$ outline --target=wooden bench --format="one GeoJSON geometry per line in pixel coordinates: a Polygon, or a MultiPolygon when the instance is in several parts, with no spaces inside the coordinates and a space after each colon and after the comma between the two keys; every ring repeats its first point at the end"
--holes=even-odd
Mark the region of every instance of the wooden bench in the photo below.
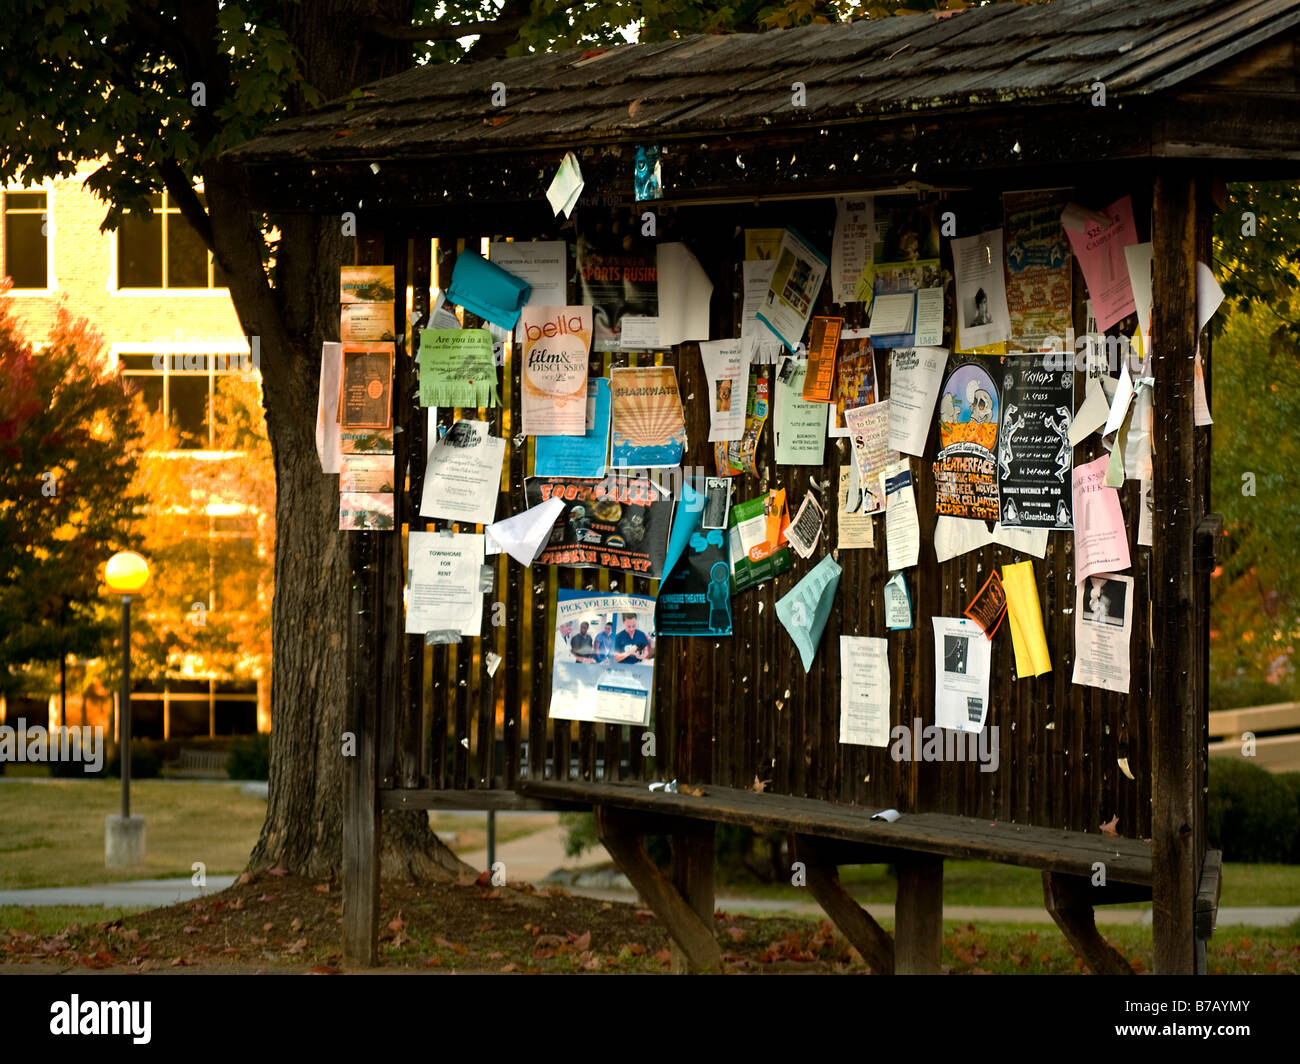
{"type": "MultiPolygon", "coordinates": [[[[921,974],[938,972],[942,942],[942,874],[944,857],[1001,862],[1042,870],[1046,909],[1084,961],[1096,973],[1132,974],[1130,964],[1097,933],[1093,912],[1095,905],[1150,900],[1153,874],[1151,845],[1145,841],[933,813],[904,814],[892,822],[872,818],[873,810],[814,799],[705,785],[700,793],[650,791],[645,786],[577,781],[520,781],[518,793],[551,804],[594,808],[599,836],[614,860],[664,923],[681,951],[680,968],[691,971],[719,971],[723,960],[713,933],[713,824],[721,822],[785,831],[813,898],[877,973],[921,974]],[[898,890],[894,936],[883,929],[839,884],[839,864],[890,863],[898,869],[898,890]],[[662,833],[673,837],[674,873],[666,877],[648,856],[643,837],[662,833]]],[[[1209,938],[1217,905],[1217,877],[1198,900],[1198,937],[1209,938]]]]}

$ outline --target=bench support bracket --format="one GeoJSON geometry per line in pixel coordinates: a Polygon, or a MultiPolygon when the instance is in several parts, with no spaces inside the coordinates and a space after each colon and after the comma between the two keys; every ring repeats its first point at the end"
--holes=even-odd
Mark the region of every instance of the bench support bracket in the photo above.
{"type": "Polygon", "coordinates": [[[1094,974],[1114,975],[1135,974],[1130,964],[1096,929],[1093,901],[1089,894],[1089,881],[1080,877],[1044,872],[1043,883],[1045,907],[1076,953],[1094,974]]]}
{"type": "Polygon", "coordinates": [[[895,912],[895,972],[900,975],[915,974],[939,974],[942,949],[942,914],[943,857],[917,852],[901,856],[897,864],[898,882],[895,912]]]}
{"type": "Polygon", "coordinates": [[[713,891],[714,823],[641,817],[603,804],[595,807],[598,837],[619,868],[665,926],[674,944],[674,972],[719,973],[723,970],[720,948],[713,932],[714,895],[713,891]],[[673,879],[666,878],[645,850],[643,835],[666,830],[673,836],[673,879]]]}
{"type": "MultiPolygon", "coordinates": [[[[807,886],[815,899],[836,927],[857,950],[875,974],[895,974],[895,949],[893,937],[845,890],[838,877],[838,863],[834,847],[808,836],[791,835],[791,843],[796,859],[804,863],[807,886]]],[[[846,853],[844,863],[859,863],[846,853]]]]}

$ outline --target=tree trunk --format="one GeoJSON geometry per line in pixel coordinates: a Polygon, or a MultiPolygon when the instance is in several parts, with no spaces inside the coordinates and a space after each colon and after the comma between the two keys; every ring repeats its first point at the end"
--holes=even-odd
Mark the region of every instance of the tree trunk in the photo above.
{"type": "MultiPolygon", "coordinates": [[[[277,483],[275,589],[272,610],[271,756],[268,813],[249,867],[276,867],[311,877],[336,877],[341,867],[343,724],[345,693],[346,609],[349,572],[346,534],[338,532],[338,478],[322,474],[314,444],[321,343],[338,337],[339,266],[352,257],[351,241],[344,241],[339,217],[286,216],[277,220],[281,233],[272,288],[267,285],[260,257],[265,242],[249,210],[243,175],[214,160],[203,167],[215,254],[229,278],[231,295],[245,332],[258,338],[263,394],[277,483]]],[[[328,99],[346,94],[351,88],[409,67],[409,46],[379,41],[364,32],[369,20],[410,21],[411,0],[359,0],[355,3],[286,5],[284,24],[315,87],[328,99]]],[[[403,878],[452,878],[474,874],[431,833],[425,812],[385,815],[382,875],[403,878]]],[[[340,214],[357,206],[340,203],[340,214]]]]}

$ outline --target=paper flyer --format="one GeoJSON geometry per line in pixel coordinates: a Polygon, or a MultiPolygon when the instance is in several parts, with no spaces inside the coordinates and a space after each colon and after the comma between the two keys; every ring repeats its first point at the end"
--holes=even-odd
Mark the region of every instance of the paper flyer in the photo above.
{"type": "Polygon", "coordinates": [[[752,364],[773,364],[785,349],[780,340],[756,316],[767,298],[776,264],[775,259],[745,261],[742,265],[743,287],[742,322],[740,338],[743,350],[752,364]]]}
{"type": "Polygon", "coordinates": [[[869,514],[881,512],[885,509],[885,499],[879,488],[881,472],[899,461],[899,452],[889,449],[889,399],[871,405],[852,408],[847,413],[850,443],[861,493],[862,512],[869,514]]]}
{"type": "Polygon", "coordinates": [[[1046,555],[1048,531],[1044,529],[1003,528],[1000,524],[995,524],[991,531],[985,521],[942,516],[936,518],[933,536],[937,560],[941,563],[969,552],[996,543],[1021,553],[1030,554],[1041,559],[1046,555]]]}
{"type": "Polygon", "coordinates": [[[1128,569],[1131,563],[1126,529],[1117,489],[1106,485],[1105,480],[1109,456],[1103,456],[1090,463],[1075,467],[1073,475],[1073,489],[1075,524],[1074,535],[1075,584],[1080,584],[1089,576],[1098,572],[1112,572],[1128,569]]]}
{"type": "Polygon", "coordinates": [[[812,317],[808,346],[808,361],[801,396],[805,400],[827,403],[834,403],[836,359],[843,322],[842,318],[812,317]]]}
{"type": "Polygon", "coordinates": [[[1131,197],[1125,196],[1100,212],[1106,220],[1097,219],[1071,204],[1063,211],[1062,220],[1084,278],[1096,320],[1097,331],[1102,332],[1134,312],[1136,307],[1124,248],[1139,243],[1134,223],[1131,197]]]}
{"type": "Polygon", "coordinates": [[[906,577],[903,572],[895,572],[886,583],[883,590],[886,627],[890,630],[907,630],[912,627],[911,606],[906,577]]]}
{"type": "Polygon", "coordinates": [[[789,351],[793,351],[803,336],[829,266],[828,260],[815,248],[793,230],[786,228],[768,292],[757,314],[758,319],[772,331],[789,351]]]}
{"type": "Polygon", "coordinates": [[[842,569],[830,555],[826,555],[798,581],[790,591],[775,602],[776,615],[796,645],[805,673],[810,670],[830,613],[842,569]]]}
{"type": "Polygon", "coordinates": [[[523,308],[535,305],[563,306],[568,304],[567,281],[569,274],[567,241],[490,241],[489,246],[489,260],[530,285],[530,292],[523,308]]]}
{"type": "Polygon", "coordinates": [[[340,515],[339,530],[344,531],[391,531],[395,526],[395,499],[393,493],[350,492],[343,490],[340,494],[340,515]]]}
{"type": "Polygon", "coordinates": [[[978,733],[982,732],[987,721],[991,644],[974,620],[966,618],[933,617],[935,672],[935,723],[938,727],[978,733]]]}
{"type": "Polygon", "coordinates": [[[917,346],[914,331],[918,291],[941,288],[943,282],[939,242],[940,233],[932,204],[903,203],[893,202],[895,197],[877,197],[874,207],[872,338],[875,346],[882,349],[917,346]],[[914,321],[906,333],[889,333],[875,325],[878,314],[885,318],[883,325],[891,325],[894,310],[903,311],[914,321]],[[912,296],[910,300],[889,298],[903,295],[912,296]]]}
{"type": "Polygon", "coordinates": [[[655,599],[645,596],[594,593],[561,587],[557,592],[555,645],[549,718],[645,726],[649,723],[653,689],[657,634],[654,628],[655,599]]]}
{"type": "Polygon", "coordinates": [[[424,477],[420,513],[424,517],[487,525],[493,521],[500,492],[506,441],[490,435],[488,423],[482,421],[457,420],[431,449],[424,477]]]}
{"type": "Polygon", "coordinates": [[[1148,479],[1141,482],[1140,493],[1142,503],[1140,509],[1139,529],[1137,540],[1138,546],[1153,546],[1154,502],[1154,482],[1148,479]]]}
{"type": "Polygon", "coordinates": [[[525,567],[530,567],[538,558],[549,539],[553,526],[565,507],[565,502],[561,497],[553,496],[541,504],[485,527],[485,553],[490,554],[506,553],[525,567]]]}
{"type": "Polygon", "coordinates": [[[658,322],[660,346],[669,347],[688,341],[704,341],[709,339],[709,308],[713,284],[696,257],[685,243],[669,242],[657,245],[658,322]]]}
{"type": "Polygon", "coordinates": [[[341,431],[363,429],[386,429],[392,426],[392,398],[394,363],[394,344],[377,342],[373,343],[342,343],[342,366],[338,407],[339,423],[341,431]]]}
{"type": "Polygon", "coordinates": [[[746,408],[745,403],[749,384],[750,366],[739,340],[702,341],[699,346],[708,389],[710,423],[709,442],[739,441],[744,433],[746,408]]]}
{"type": "Polygon", "coordinates": [[[874,239],[873,198],[869,196],[836,198],[836,219],[833,237],[830,270],[833,301],[838,304],[854,302],[869,302],[872,297],[872,250],[874,239]]]}
{"type": "Polygon", "coordinates": [[[1073,351],[1072,302],[1072,261],[1069,241],[1061,221],[1061,212],[1069,201],[1070,189],[1049,189],[1003,193],[1007,285],[1011,348],[1031,352],[1055,350],[1073,351]]]}
{"type": "Polygon", "coordinates": [[[541,436],[536,438],[534,468],[535,475],[551,477],[603,478],[607,472],[611,415],[610,383],[607,378],[587,378],[584,431],[580,436],[541,436]]]}
{"type": "Polygon", "coordinates": [[[1012,636],[1017,678],[1037,676],[1052,670],[1032,562],[1024,561],[1002,566],[1002,581],[1005,589],[1008,617],[1012,636]]]}
{"type": "Polygon", "coordinates": [[[322,348],[316,432],[316,446],[323,474],[336,474],[340,472],[341,464],[339,413],[340,384],[342,372],[342,344],[337,342],[323,342],[322,348]]]}
{"type": "Polygon", "coordinates": [[[589,222],[579,214],[579,233],[577,243],[578,303],[593,307],[594,351],[618,351],[620,347],[623,320],[625,316],[657,318],[658,311],[657,255],[655,241],[641,236],[640,211],[618,218],[589,222]]]}
{"type": "Polygon", "coordinates": [[[769,416],[769,377],[762,374],[750,378],[746,406],[744,433],[739,441],[714,444],[715,462],[719,476],[734,476],[746,473],[756,473],[755,456],[763,428],[769,416]]]}
{"type": "Polygon", "coordinates": [[[485,329],[425,329],[420,335],[419,370],[420,405],[480,408],[498,406],[497,377],[491,334],[485,329]]]}
{"type": "Polygon", "coordinates": [[[881,472],[880,478],[886,498],[886,534],[888,557],[887,567],[892,572],[916,565],[919,557],[920,530],[909,460],[903,459],[887,467],[881,472]]]}
{"type": "Polygon", "coordinates": [[[1073,448],[1069,440],[1073,405],[1074,371],[1051,368],[1050,356],[1027,354],[1007,356],[1003,362],[1003,410],[998,453],[998,486],[1002,526],[1067,530],[1072,528],[1072,486],[1073,448]]]}
{"type": "Polygon", "coordinates": [[[340,268],[340,303],[391,304],[395,298],[395,266],[370,265],[366,266],[345,266],[340,268]]]}
{"type": "Polygon", "coordinates": [[[883,747],[888,746],[890,733],[890,674],[888,658],[888,640],[883,637],[868,637],[840,635],[840,718],[839,741],[843,744],[883,747]]]}
{"type": "Polygon", "coordinates": [[[1130,643],[1133,615],[1133,578],[1102,573],[1092,575],[1078,584],[1075,611],[1075,657],[1072,683],[1125,693],[1130,690],[1130,643]]]}
{"type": "Polygon", "coordinates": [[[553,497],[562,497],[566,506],[554,523],[547,545],[537,560],[543,564],[580,568],[606,568],[656,579],[662,579],[674,503],[649,479],[612,475],[600,480],[533,476],[525,480],[525,497],[530,509],[553,497]]]}
{"type": "Polygon", "coordinates": [[[454,631],[461,636],[478,636],[481,632],[484,593],[481,589],[481,572],[484,560],[484,538],[482,534],[448,534],[411,531],[408,540],[408,562],[409,582],[406,601],[406,634],[424,635],[430,632],[454,631]]]}
{"type": "Polygon", "coordinates": [[[659,468],[680,466],[686,444],[686,429],[675,369],[671,366],[651,367],[619,367],[611,370],[612,447],[611,463],[614,467],[659,468]]]}
{"type": "Polygon", "coordinates": [[[1007,614],[1008,602],[1007,594],[997,570],[995,568],[963,612],[965,616],[975,621],[990,640],[996,632],[1007,614]]]}
{"type": "Polygon", "coordinates": [[[811,491],[805,497],[794,518],[783,533],[785,539],[801,558],[808,559],[814,551],[821,534],[824,518],[824,512],[811,491]]]}
{"type": "Polygon", "coordinates": [[[890,412],[889,447],[904,454],[922,457],[929,436],[936,402],[948,359],[948,351],[937,347],[923,348],[894,348],[890,358],[890,412]]]}
{"type": "Polygon", "coordinates": [[[585,185],[577,157],[571,151],[566,153],[551,182],[546,191],[546,196],[555,216],[563,212],[568,219],[585,185]]]}
{"type": "Polygon", "coordinates": [[[791,563],[789,548],[781,538],[788,521],[784,490],[776,489],[754,499],[734,504],[729,517],[729,549],[732,573],[731,578],[733,594],[746,590],[789,570],[791,563]]]}
{"type": "Polygon", "coordinates": [[[776,464],[801,465],[822,465],[823,461],[828,419],[832,407],[826,403],[810,401],[801,397],[808,364],[806,360],[786,356],[781,362],[776,381],[774,453],[776,464]]]}
{"type": "Polygon", "coordinates": [[[838,485],[837,533],[837,549],[874,549],[874,525],[871,514],[862,512],[862,491],[852,483],[855,479],[852,465],[839,466],[838,485]]]}
{"type": "Polygon", "coordinates": [[[937,514],[994,521],[999,519],[996,459],[1000,411],[1000,395],[995,376],[998,371],[998,359],[972,356],[954,363],[942,388],[938,409],[940,448],[934,468],[937,514]]]}
{"type": "Polygon", "coordinates": [[[392,302],[381,303],[349,303],[341,305],[340,337],[342,342],[395,342],[394,309],[392,302]]]}
{"type": "Polygon", "coordinates": [[[870,338],[863,330],[843,330],[841,336],[836,365],[834,396],[834,408],[828,434],[832,437],[845,437],[849,435],[845,414],[845,410],[869,405],[877,401],[875,357],[870,338]]]}
{"type": "Polygon", "coordinates": [[[393,455],[348,455],[341,458],[339,489],[341,493],[393,493],[395,489],[395,460],[393,455]]]}
{"type": "Polygon", "coordinates": [[[951,241],[956,283],[959,347],[964,350],[991,345],[1007,340],[1010,335],[1010,319],[1007,302],[1002,230],[998,229],[951,241]]]}
{"type": "Polygon", "coordinates": [[[523,434],[531,436],[582,435],[586,430],[588,360],[592,335],[592,309],[588,307],[530,304],[523,307],[518,330],[522,334],[521,397],[523,434]]]}

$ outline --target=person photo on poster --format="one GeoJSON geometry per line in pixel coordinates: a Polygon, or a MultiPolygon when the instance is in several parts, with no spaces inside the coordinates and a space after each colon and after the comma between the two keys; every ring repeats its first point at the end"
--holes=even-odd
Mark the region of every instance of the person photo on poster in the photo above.
{"type": "Polygon", "coordinates": [[[555,654],[552,669],[550,718],[638,725],[648,724],[653,686],[656,633],[654,626],[655,599],[649,597],[599,593],[561,588],[557,594],[555,654]]]}
{"type": "Polygon", "coordinates": [[[726,477],[706,477],[704,510],[701,525],[704,529],[726,529],[731,499],[731,480],[726,477]]]}
{"type": "Polygon", "coordinates": [[[561,498],[565,503],[537,560],[542,564],[583,568],[606,568],[662,580],[674,503],[649,479],[612,475],[600,480],[535,476],[525,479],[525,497],[530,509],[552,498],[561,498]]]}
{"type": "Polygon", "coordinates": [[[1129,691],[1131,682],[1130,645],[1133,616],[1133,594],[1134,578],[1107,573],[1091,575],[1079,584],[1076,595],[1075,658],[1072,683],[1124,693],[1129,691]]]}

